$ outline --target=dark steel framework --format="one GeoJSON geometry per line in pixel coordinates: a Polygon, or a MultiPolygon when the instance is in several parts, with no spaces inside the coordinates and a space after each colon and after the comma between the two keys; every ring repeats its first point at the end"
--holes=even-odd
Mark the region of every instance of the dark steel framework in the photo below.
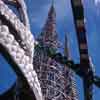
{"type": "MultiPolygon", "coordinates": [[[[80,66],[80,71],[82,74],[83,83],[84,87],[84,96],[85,100],[91,100],[93,99],[92,94],[93,88],[93,84],[98,82],[98,84],[100,80],[98,77],[98,80],[95,76],[95,72],[94,74],[91,63],[89,58],[88,49],[87,41],[86,36],[86,30],[84,20],[84,8],[82,2],[82,0],[71,0],[71,4],[73,13],[75,26],[76,30],[78,43],[79,47],[80,57],[80,61],[79,68],[80,66]]],[[[96,83],[95,85],[97,85],[96,83]]]]}
{"type": "Polygon", "coordinates": [[[99,89],[100,87],[100,77],[95,75],[94,71],[93,71],[90,59],[88,52],[88,48],[86,34],[86,30],[84,20],[84,8],[81,0],[71,0],[71,3],[73,15],[74,21],[76,32],[79,48],[80,58],[80,62],[79,64],[75,64],[71,59],[70,62],[67,58],[67,57],[62,56],[61,53],[57,53],[53,54],[49,49],[47,51],[49,56],[56,60],[57,61],[63,64],[65,64],[75,71],[78,76],[80,76],[81,79],[82,77],[84,88],[84,99],[87,100],[93,100],[93,92],[92,94],[93,88],[93,84],[97,86],[99,89]]]}

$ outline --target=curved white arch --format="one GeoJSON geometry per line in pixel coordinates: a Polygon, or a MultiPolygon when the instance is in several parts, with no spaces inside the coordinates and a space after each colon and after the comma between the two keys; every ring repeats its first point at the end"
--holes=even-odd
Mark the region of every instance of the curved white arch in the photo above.
{"type": "Polygon", "coordinates": [[[20,13],[24,13],[23,14],[22,18],[23,16],[23,22],[28,29],[30,30],[30,26],[28,17],[26,3],[25,5],[25,0],[17,0],[18,2],[21,6],[20,11],[19,9],[20,13]]]}
{"type": "Polygon", "coordinates": [[[10,10],[6,4],[3,4],[5,3],[1,0],[0,1],[0,14],[4,16],[5,16],[6,19],[10,21],[10,23],[11,23],[18,33],[18,34],[22,40],[24,45],[25,45],[26,48],[28,52],[30,57],[31,57],[31,61],[33,58],[34,44],[35,39],[34,38],[34,37],[28,28],[25,26],[24,25],[13,12],[11,9],[10,10]]]}
{"type": "Polygon", "coordinates": [[[10,55],[19,67],[19,68],[27,80],[28,83],[35,95],[37,100],[43,100],[42,95],[42,94],[39,81],[38,80],[37,75],[33,67],[33,65],[31,61],[30,60],[29,56],[25,55],[25,51],[21,48],[17,41],[15,40],[13,35],[9,33],[9,30],[7,26],[3,25],[1,25],[0,28],[0,44],[2,44],[7,50],[10,55]]]}

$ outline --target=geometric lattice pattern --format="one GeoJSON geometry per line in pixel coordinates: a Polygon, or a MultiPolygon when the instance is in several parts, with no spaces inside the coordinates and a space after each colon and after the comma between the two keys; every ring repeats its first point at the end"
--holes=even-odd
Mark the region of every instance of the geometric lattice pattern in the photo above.
{"type": "Polygon", "coordinates": [[[58,50],[58,45],[55,45],[59,43],[58,40],[56,30],[56,23],[55,19],[56,15],[55,10],[53,6],[53,4],[50,9],[46,23],[43,28],[43,30],[38,40],[40,45],[39,46],[41,47],[37,47],[35,50],[34,55],[34,59],[33,61],[35,66],[34,67],[35,71],[36,70],[38,77],[40,81],[40,83],[42,90],[43,95],[45,99],[46,100],[78,100],[76,92],[75,85],[74,81],[72,81],[74,77],[73,73],[70,71],[68,67],[61,64],[57,62],[49,57],[46,50],[48,49],[48,48],[53,50],[56,51],[58,50]],[[42,46],[42,50],[41,48],[42,46]]]}
{"type": "Polygon", "coordinates": [[[46,100],[71,100],[73,99],[69,99],[71,98],[69,97],[73,95],[69,93],[71,93],[71,85],[70,81],[72,81],[68,78],[71,78],[67,75],[69,75],[69,71],[68,70],[65,66],[61,65],[47,56],[46,52],[41,50],[39,51],[40,50],[36,50],[34,57],[34,65],[35,65],[34,67],[38,75],[38,77],[40,81],[41,86],[43,95],[45,99],[46,100]]]}

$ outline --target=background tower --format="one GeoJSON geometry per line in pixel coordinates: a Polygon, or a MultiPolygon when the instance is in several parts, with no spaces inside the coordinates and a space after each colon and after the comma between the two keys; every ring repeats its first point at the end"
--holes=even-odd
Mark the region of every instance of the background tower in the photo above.
{"type": "MultiPolygon", "coordinates": [[[[56,13],[54,7],[54,5],[52,4],[48,14],[48,17],[41,33],[37,40],[38,40],[39,44],[36,48],[35,51],[34,58],[33,63],[34,61],[34,67],[38,75],[38,77],[40,81],[41,86],[43,95],[45,99],[46,100],[76,100],[72,98],[72,92],[71,83],[71,79],[69,75],[70,74],[69,70],[66,66],[62,65],[54,60],[48,56],[47,49],[49,49],[56,52],[58,50],[59,44],[58,38],[56,30],[56,13]]],[[[67,55],[67,57],[69,53],[67,52],[66,51],[67,55]]],[[[64,48],[67,50],[69,49],[64,48]]]]}
{"type": "MultiPolygon", "coordinates": [[[[76,79],[75,81],[75,76],[74,72],[70,69],[67,67],[69,66],[65,66],[69,72],[68,75],[70,82],[69,89],[70,87],[69,95],[71,98],[71,100],[78,100],[78,95],[76,87],[76,81],[75,83],[76,79]]],[[[65,41],[64,45],[65,43],[64,47],[65,45],[64,50],[64,54],[67,58],[69,60],[73,59],[71,57],[70,49],[69,38],[67,33],[65,33],[65,41]]]]}

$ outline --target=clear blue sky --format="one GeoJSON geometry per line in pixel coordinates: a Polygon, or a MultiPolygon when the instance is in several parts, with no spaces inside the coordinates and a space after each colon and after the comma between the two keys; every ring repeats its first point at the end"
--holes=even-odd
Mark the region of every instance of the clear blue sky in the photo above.
{"type": "MultiPolygon", "coordinates": [[[[89,49],[89,53],[92,58],[92,60],[94,64],[96,70],[96,74],[100,76],[100,70],[99,66],[100,56],[99,50],[100,52],[100,46],[99,41],[100,43],[100,9],[100,0],[84,0],[85,16],[86,25],[87,33],[88,45],[89,49]]],[[[64,33],[68,33],[69,34],[69,38],[71,51],[72,57],[75,62],[79,62],[79,57],[77,45],[76,35],[74,27],[72,13],[71,9],[70,0],[55,0],[55,4],[57,19],[56,17],[57,23],[57,31],[59,35],[59,40],[63,43],[64,33]]],[[[36,37],[38,35],[41,30],[44,24],[47,17],[47,14],[51,4],[51,0],[24,0],[27,2],[29,17],[30,18],[31,30],[36,37]]],[[[15,75],[11,68],[4,59],[0,56],[0,91],[3,92],[12,85],[15,79],[15,75]]],[[[77,79],[77,85],[79,92],[80,96],[80,100],[83,100],[82,89],[82,82],[78,76],[77,79]]],[[[100,93],[99,89],[95,87],[94,90],[94,100],[99,100],[100,93]]]]}

